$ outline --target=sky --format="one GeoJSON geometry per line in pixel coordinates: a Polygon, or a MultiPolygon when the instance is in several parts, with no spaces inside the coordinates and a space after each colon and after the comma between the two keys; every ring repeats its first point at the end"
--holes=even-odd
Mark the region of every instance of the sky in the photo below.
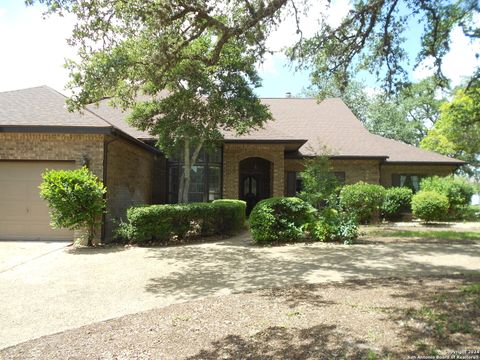
{"type": "MultiPolygon", "coordinates": [[[[47,85],[63,93],[68,94],[64,89],[69,76],[63,66],[65,58],[75,58],[75,50],[67,45],[66,40],[69,36],[75,20],[72,16],[59,17],[51,16],[44,19],[42,15],[43,8],[38,5],[31,7],[25,7],[23,0],[0,0],[0,92],[42,85],[47,85]]],[[[282,23],[278,29],[272,34],[267,43],[270,49],[274,50],[274,54],[267,56],[263,64],[259,65],[259,73],[263,81],[263,86],[255,91],[260,97],[284,97],[287,91],[298,97],[309,84],[309,76],[307,71],[296,72],[281,51],[284,46],[292,43],[296,38],[294,21],[291,19],[282,23]]],[[[473,67],[480,65],[480,60],[475,57],[475,53],[480,53],[480,41],[472,45],[459,28],[452,33],[452,47],[450,53],[444,58],[444,73],[451,79],[454,86],[459,84],[463,77],[471,74],[473,67]]],[[[318,26],[318,13],[328,11],[328,21],[332,25],[338,24],[350,8],[349,0],[336,0],[331,8],[327,10],[321,0],[308,11],[308,15],[303,15],[301,19],[304,36],[312,35],[318,26]]],[[[411,24],[407,38],[406,49],[413,59],[420,45],[416,35],[421,29],[419,24],[411,24]]],[[[409,74],[412,80],[419,80],[431,74],[427,60],[425,64],[409,74]]],[[[365,73],[358,78],[370,89],[374,89],[376,85],[372,75],[365,73]]]]}

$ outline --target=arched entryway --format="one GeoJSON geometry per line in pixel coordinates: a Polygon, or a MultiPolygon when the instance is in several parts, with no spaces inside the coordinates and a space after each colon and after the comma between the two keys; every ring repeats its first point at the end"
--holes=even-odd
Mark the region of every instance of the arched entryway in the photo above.
{"type": "Polygon", "coordinates": [[[249,214],[257,202],[263,199],[271,197],[271,164],[269,161],[259,157],[249,157],[239,162],[239,198],[247,202],[247,214],[249,214]]]}

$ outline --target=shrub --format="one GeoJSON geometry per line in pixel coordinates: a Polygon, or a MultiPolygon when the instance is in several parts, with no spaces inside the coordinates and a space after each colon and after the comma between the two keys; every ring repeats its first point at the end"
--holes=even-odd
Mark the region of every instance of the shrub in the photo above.
{"type": "Polygon", "coordinates": [[[355,214],[358,222],[362,223],[366,223],[372,220],[373,216],[378,213],[385,196],[385,190],[381,185],[369,184],[361,181],[352,185],[347,185],[343,187],[340,193],[340,207],[346,212],[355,214]]]}
{"type": "Polygon", "coordinates": [[[428,191],[433,191],[445,195],[449,200],[448,218],[453,219],[457,219],[462,218],[463,214],[468,211],[468,207],[475,192],[475,187],[466,180],[452,175],[453,176],[442,177],[436,176],[422,179],[420,186],[421,190],[428,191]]]}
{"type": "Polygon", "coordinates": [[[445,218],[446,215],[449,208],[449,204],[448,199],[445,195],[434,191],[426,191],[422,190],[416,194],[412,198],[412,211],[414,216],[427,222],[435,221],[439,221],[445,218]]]}
{"type": "Polygon", "coordinates": [[[131,242],[141,243],[150,242],[164,242],[191,237],[219,235],[235,233],[243,228],[245,223],[245,202],[237,200],[231,201],[224,200],[211,203],[199,203],[164,205],[138,206],[127,209],[127,222],[121,224],[117,230],[116,235],[131,242]]]}
{"type": "Polygon", "coordinates": [[[312,223],[310,227],[310,233],[313,239],[319,241],[342,241],[346,244],[352,244],[354,240],[358,237],[358,224],[354,215],[343,213],[339,213],[336,209],[326,209],[320,213],[318,220],[312,223]]]}
{"type": "Polygon", "coordinates": [[[212,204],[219,206],[223,208],[230,208],[231,210],[224,214],[223,219],[223,223],[222,228],[230,231],[231,232],[237,232],[245,227],[246,215],[246,202],[242,200],[228,199],[220,199],[218,200],[214,200],[212,204]]]}
{"type": "Polygon", "coordinates": [[[462,220],[468,221],[472,221],[476,222],[480,221],[480,205],[471,205],[469,206],[468,206],[462,216],[462,220]]]}
{"type": "Polygon", "coordinates": [[[65,228],[75,230],[81,229],[86,230],[87,236],[87,245],[91,246],[97,229],[101,223],[101,219],[105,209],[105,203],[104,196],[106,189],[96,176],[85,167],[74,170],[48,170],[42,174],[43,181],[40,187],[40,196],[47,201],[50,211],[52,225],[56,228],[65,228]]]}
{"type": "Polygon", "coordinates": [[[316,157],[305,160],[305,168],[300,174],[302,181],[302,190],[298,196],[300,198],[309,203],[313,206],[318,209],[326,205],[331,206],[338,195],[339,182],[335,175],[332,171],[332,167],[329,158],[325,156],[316,156],[316,157]]]}
{"type": "Polygon", "coordinates": [[[389,220],[395,220],[399,218],[402,212],[410,211],[411,207],[411,201],[413,194],[412,190],[410,188],[402,187],[393,187],[385,190],[385,197],[381,209],[383,217],[389,220]]]}
{"type": "Polygon", "coordinates": [[[257,203],[250,215],[250,227],[253,240],[257,243],[268,243],[277,242],[298,241],[304,237],[307,226],[311,222],[316,211],[310,204],[296,197],[277,197],[263,200],[257,203]]]}

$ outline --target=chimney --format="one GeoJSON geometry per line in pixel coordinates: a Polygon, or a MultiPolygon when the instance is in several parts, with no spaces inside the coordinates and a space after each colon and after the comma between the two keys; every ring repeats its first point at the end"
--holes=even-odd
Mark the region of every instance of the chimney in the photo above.
{"type": "Polygon", "coordinates": [[[287,97],[285,98],[291,98],[292,97],[292,93],[290,92],[286,92],[285,96],[287,97]]]}

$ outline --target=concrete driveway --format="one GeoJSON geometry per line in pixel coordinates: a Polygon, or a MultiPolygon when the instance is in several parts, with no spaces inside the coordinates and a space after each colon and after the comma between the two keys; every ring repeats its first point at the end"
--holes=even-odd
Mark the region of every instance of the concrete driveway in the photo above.
{"type": "Polygon", "coordinates": [[[299,244],[277,247],[255,247],[248,244],[248,234],[225,241],[193,245],[163,248],[116,248],[75,250],[65,247],[66,243],[36,243],[0,242],[0,291],[1,295],[0,316],[0,348],[41,336],[88,324],[94,322],[184,301],[234,292],[303,282],[312,283],[356,278],[393,276],[436,275],[475,271],[480,271],[480,244],[425,244],[403,243],[376,245],[299,244]]]}

